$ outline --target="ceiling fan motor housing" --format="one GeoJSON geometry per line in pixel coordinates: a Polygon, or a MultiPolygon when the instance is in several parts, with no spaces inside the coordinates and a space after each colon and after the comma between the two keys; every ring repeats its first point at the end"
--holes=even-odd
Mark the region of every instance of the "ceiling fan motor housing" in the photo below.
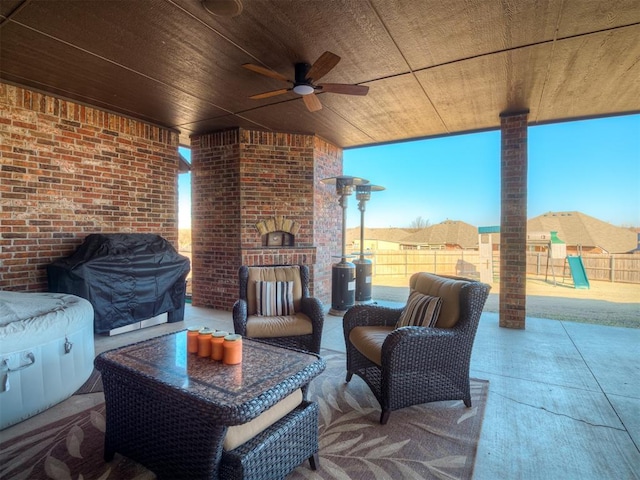
{"type": "Polygon", "coordinates": [[[310,94],[314,92],[314,87],[309,79],[305,78],[311,66],[306,63],[295,63],[295,79],[294,84],[293,91],[301,95],[306,95],[310,94]]]}

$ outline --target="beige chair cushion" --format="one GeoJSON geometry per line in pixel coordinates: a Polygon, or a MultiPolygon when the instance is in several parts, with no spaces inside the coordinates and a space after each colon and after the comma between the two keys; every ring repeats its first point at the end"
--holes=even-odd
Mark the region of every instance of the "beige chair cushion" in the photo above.
{"type": "Polygon", "coordinates": [[[247,317],[246,336],[254,338],[266,338],[308,335],[313,333],[313,326],[311,321],[308,316],[299,312],[291,316],[260,316],[254,315],[247,317]]]}
{"type": "Polygon", "coordinates": [[[349,340],[354,347],[367,358],[381,367],[381,350],[385,339],[394,329],[394,327],[380,326],[360,326],[352,329],[349,335],[349,340]]]}
{"type": "Polygon", "coordinates": [[[302,296],[302,284],[300,276],[300,270],[298,265],[290,266],[264,267],[249,267],[249,272],[247,290],[247,303],[248,315],[255,315],[257,310],[256,305],[256,289],[255,282],[260,281],[293,281],[293,291],[294,311],[300,311],[300,304],[302,296]]]}
{"type": "Polygon", "coordinates": [[[460,311],[459,296],[461,288],[470,282],[462,280],[457,280],[446,278],[423,272],[413,274],[410,280],[410,292],[417,291],[423,294],[442,298],[442,304],[439,317],[436,323],[436,327],[443,328],[451,328],[456,324],[459,318],[460,311]]]}
{"type": "Polygon", "coordinates": [[[254,419],[244,424],[229,427],[223,443],[223,450],[228,451],[236,448],[265,430],[297,407],[303,400],[302,391],[298,389],[275,405],[264,412],[254,419]]]}

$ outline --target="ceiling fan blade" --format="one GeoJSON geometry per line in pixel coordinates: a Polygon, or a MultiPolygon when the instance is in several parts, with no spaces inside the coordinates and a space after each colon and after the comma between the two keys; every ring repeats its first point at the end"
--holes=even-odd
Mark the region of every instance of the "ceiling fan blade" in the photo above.
{"type": "Polygon", "coordinates": [[[341,58],[338,56],[328,51],[326,51],[321,55],[311,67],[307,73],[306,78],[311,82],[316,82],[325,75],[337,65],[341,58]]]}
{"type": "Polygon", "coordinates": [[[367,95],[369,88],[368,86],[357,85],[343,84],[338,84],[328,83],[318,85],[322,92],[326,92],[342,94],[353,95],[367,95]]]}
{"type": "Polygon", "coordinates": [[[261,99],[268,98],[286,93],[292,89],[280,89],[278,90],[270,91],[250,96],[249,98],[252,99],[261,99]]]}
{"type": "Polygon", "coordinates": [[[311,112],[317,111],[322,109],[322,104],[321,104],[319,99],[318,98],[315,94],[311,93],[312,94],[305,95],[302,97],[306,107],[311,112]]]}
{"type": "Polygon", "coordinates": [[[258,65],[248,63],[241,66],[244,68],[271,78],[283,81],[293,83],[282,75],[269,69],[262,67],[258,65]]]}

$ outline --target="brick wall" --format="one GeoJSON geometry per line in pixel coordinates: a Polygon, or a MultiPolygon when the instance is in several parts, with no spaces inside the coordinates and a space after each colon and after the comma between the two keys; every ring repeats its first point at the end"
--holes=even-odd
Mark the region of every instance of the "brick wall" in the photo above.
{"type": "Polygon", "coordinates": [[[322,298],[330,290],[330,264],[325,261],[330,255],[324,252],[339,253],[340,227],[327,233],[341,218],[339,209],[324,211],[324,205],[333,200],[336,192],[329,192],[319,181],[325,171],[342,171],[342,153],[340,149],[312,135],[305,135],[235,129],[192,137],[192,211],[193,305],[230,309],[238,294],[237,271],[242,264],[254,264],[304,263],[311,267],[311,292],[326,302],[329,298],[322,298]],[[294,248],[264,248],[256,223],[281,215],[298,225],[294,248]],[[324,270],[329,270],[329,277],[325,277],[324,270]],[[321,252],[321,260],[315,253],[321,252]]]}
{"type": "Polygon", "coordinates": [[[527,171],[528,165],[527,144],[528,112],[501,114],[501,216],[500,239],[500,274],[499,325],[503,327],[525,329],[526,299],[526,239],[527,217],[527,171]]]}
{"type": "Polygon", "coordinates": [[[176,132],[94,108],[22,88],[0,83],[0,245],[0,289],[23,291],[47,291],[45,266],[53,260],[70,254],[89,233],[144,232],[160,234],[177,246],[177,222],[178,136],[176,132]]]}

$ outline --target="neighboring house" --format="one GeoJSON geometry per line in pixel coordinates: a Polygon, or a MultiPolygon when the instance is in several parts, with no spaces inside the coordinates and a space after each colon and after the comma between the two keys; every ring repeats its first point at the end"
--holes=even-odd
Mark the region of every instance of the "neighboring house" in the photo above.
{"type": "MultiPolygon", "coordinates": [[[[534,234],[557,232],[557,237],[566,244],[566,254],[571,255],[586,253],[630,253],[638,250],[639,241],[637,231],[613,225],[582,213],[575,212],[549,212],[531,219],[527,223],[527,231],[534,234]]],[[[421,249],[438,250],[477,249],[479,238],[477,227],[461,221],[446,220],[446,221],[421,229],[383,228],[365,228],[365,250],[404,250],[421,249]]],[[[352,228],[347,231],[347,245],[351,246],[354,252],[359,251],[360,237],[360,228],[352,228]]],[[[500,233],[491,233],[491,240],[495,250],[499,249],[500,233]]],[[[529,246],[530,250],[544,249],[539,242],[533,241],[529,246]]]]}
{"type": "MultiPolygon", "coordinates": [[[[447,220],[441,223],[420,229],[386,228],[365,228],[364,244],[365,250],[412,250],[421,249],[440,250],[463,249],[476,249],[478,245],[478,231],[476,227],[464,222],[447,220]]],[[[353,251],[359,251],[360,237],[360,228],[347,229],[346,245],[351,246],[353,251]]]]}
{"type": "Polygon", "coordinates": [[[478,231],[477,227],[461,221],[447,220],[445,221],[419,230],[413,234],[402,239],[401,246],[403,250],[419,249],[442,250],[473,249],[478,249],[478,231]]]}
{"type": "Polygon", "coordinates": [[[628,253],[637,247],[637,236],[635,232],[629,229],[616,226],[580,212],[572,211],[568,212],[548,212],[529,220],[527,224],[528,232],[547,232],[556,231],[558,238],[566,243],[567,254],[596,253],[628,253]]]}
{"type": "MultiPolygon", "coordinates": [[[[414,231],[413,229],[393,228],[364,228],[364,250],[400,250],[401,240],[409,235],[414,231]]],[[[360,227],[347,229],[346,236],[346,245],[354,252],[360,252],[360,227]]]]}

